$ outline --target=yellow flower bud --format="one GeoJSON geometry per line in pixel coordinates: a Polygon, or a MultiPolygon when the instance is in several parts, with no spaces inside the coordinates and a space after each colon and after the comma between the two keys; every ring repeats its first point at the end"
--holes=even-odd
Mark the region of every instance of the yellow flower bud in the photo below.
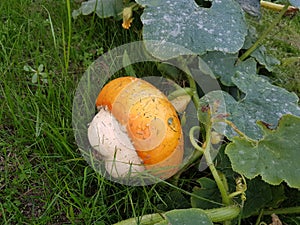
{"type": "Polygon", "coordinates": [[[123,20],[122,27],[125,29],[129,29],[133,20],[132,15],[132,7],[125,7],[123,10],[123,20]]]}

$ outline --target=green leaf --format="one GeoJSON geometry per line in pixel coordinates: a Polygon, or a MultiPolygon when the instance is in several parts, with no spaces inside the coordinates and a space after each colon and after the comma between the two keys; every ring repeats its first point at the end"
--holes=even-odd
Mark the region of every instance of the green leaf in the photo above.
{"type": "MultiPolygon", "coordinates": [[[[220,115],[226,115],[226,119],[230,121],[242,132],[252,139],[262,139],[263,133],[259,126],[255,123],[258,121],[262,121],[270,126],[270,128],[276,128],[278,121],[284,114],[291,114],[300,116],[300,108],[298,105],[298,98],[296,94],[289,92],[282,88],[273,85],[261,77],[256,75],[244,74],[237,72],[236,76],[232,78],[233,82],[246,96],[237,102],[232,96],[225,92],[221,91],[214,91],[207,94],[201,99],[201,104],[204,106],[210,105],[212,108],[216,101],[218,104],[217,111],[212,115],[215,117],[220,117],[220,115]]],[[[238,135],[231,127],[221,122],[216,122],[213,128],[230,139],[238,135]]]]}
{"type": "Polygon", "coordinates": [[[167,211],[173,209],[179,209],[188,208],[190,207],[190,203],[189,202],[183,195],[180,191],[177,190],[171,191],[164,196],[162,197],[163,203],[164,204],[158,204],[156,208],[162,211],[167,211]]]}
{"type": "Polygon", "coordinates": [[[184,225],[182,224],[189,225],[201,224],[206,225],[213,225],[213,224],[208,216],[205,212],[204,210],[198,209],[194,209],[190,208],[192,209],[177,210],[173,210],[165,213],[166,218],[170,225],[184,225]]]}
{"type": "Polygon", "coordinates": [[[42,64],[41,63],[38,67],[38,71],[39,73],[43,72],[44,69],[44,65],[42,64]]]}
{"type": "Polygon", "coordinates": [[[253,26],[249,25],[248,30],[247,36],[246,36],[243,48],[241,49],[248,49],[256,42],[258,38],[258,34],[256,28],[253,26]]]}
{"type": "Polygon", "coordinates": [[[283,180],[291,187],[296,188],[300,188],[300,181],[299,176],[300,172],[299,163],[300,152],[299,154],[300,138],[299,128],[300,126],[300,117],[292,115],[284,115],[279,122],[278,127],[273,130],[264,125],[260,121],[258,124],[264,134],[262,139],[255,144],[241,137],[234,137],[231,143],[226,148],[225,152],[231,160],[233,170],[251,179],[259,175],[268,183],[275,185],[280,184],[283,180]]]}
{"type": "Polygon", "coordinates": [[[136,77],[136,74],[131,62],[131,61],[128,54],[126,50],[125,50],[123,55],[123,59],[122,60],[123,66],[126,72],[126,75],[129,76],[136,77]]]}
{"type": "Polygon", "coordinates": [[[111,16],[115,17],[122,12],[123,8],[123,4],[122,0],[88,0],[90,1],[82,2],[82,3],[80,8],[72,12],[72,16],[75,20],[79,15],[88,15],[94,12],[101,18],[106,18],[111,16]]]}
{"type": "Polygon", "coordinates": [[[224,175],[226,178],[228,188],[228,192],[231,193],[236,191],[236,178],[239,177],[239,174],[238,174],[232,170],[231,165],[231,163],[228,157],[225,153],[225,149],[226,145],[225,143],[220,149],[216,157],[215,162],[216,168],[219,173],[224,175]]]}
{"type": "Polygon", "coordinates": [[[47,79],[48,78],[48,74],[49,73],[43,72],[39,74],[40,76],[41,74],[42,78],[47,79]]]}
{"type": "Polygon", "coordinates": [[[300,0],[289,0],[290,4],[296,7],[300,8],[300,0]]]}
{"type": "Polygon", "coordinates": [[[35,71],[32,67],[28,65],[24,65],[23,70],[27,72],[35,72],[35,71]]]}
{"type": "Polygon", "coordinates": [[[258,214],[261,209],[264,208],[270,207],[271,208],[276,208],[278,207],[280,202],[281,202],[285,199],[284,190],[284,186],[282,185],[276,186],[270,185],[258,178],[254,178],[256,179],[248,180],[247,183],[246,199],[245,204],[243,210],[243,217],[246,218],[251,216],[255,214],[258,214]]]}
{"type": "MultiPolygon", "coordinates": [[[[267,53],[265,46],[261,45],[263,46],[258,47],[256,50],[251,53],[251,56],[256,59],[257,62],[264,66],[268,71],[272,71],[274,68],[276,66],[280,64],[280,61],[276,58],[267,53]]],[[[249,26],[248,31],[244,44],[243,49],[248,49],[257,41],[258,37],[258,35],[255,27],[251,26],[249,26]]]]}
{"type": "Polygon", "coordinates": [[[251,56],[255,58],[261,65],[264,65],[267,70],[271,72],[274,68],[275,66],[280,65],[280,61],[276,58],[268,54],[267,55],[266,48],[264,46],[260,46],[260,47],[256,49],[256,50],[251,53],[251,56]]]}
{"type": "Polygon", "coordinates": [[[33,84],[37,83],[38,79],[38,74],[36,73],[34,73],[32,77],[32,82],[33,84]]]}
{"type": "Polygon", "coordinates": [[[292,217],[284,218],[283,220],[284,224],[295,225],[300,225],[300,216],[294,217],[290,216],[292,217]]]}
{"type": "MultiPolygon", "coordinates": [[[[172,43],[181,46],[201,55],[208,51],[220,51],[228,53],[235,53],[239,51],[243,45],[247,31],[243,10],[234,0],[223,0],[213,1],[211,8],[203,8],[198,6],[194,0],[179,0],[175,1],[157,0],[137,0],[136,2],[144,6],[145,8],[141,18],[143,25],[143,36],[144,40],[157,40],[163,43],[172,43]]],[[[165,56],[160,54],[162,51],[156,52],[153,45],[146,43],[146,47],[155,57],[166,60],[165,56]]],[[[175,47],[173,57],[180,55],[175,47]]]]}
{"type": "Polygon", "coordinates": [[[197,186],[193,188],[193,194],[201,197],[202,198],[198,198],[194,196],[191,197],[191,203],[192,207],[197,208],[207,209],[219,207],[219,204],[216,204],[212,202],[203,200],[204,199],[208,199],[212,201],[221,203],[222,201],[220,193],[215,181],[211,179],[204,177],[201,178],[196,181],[201,185],[201,188],[197,186]]]}
{"type": "Polygon", "coordinates": [[[241,6],[243,9],[245,11],[252,16],[259,17],[261,16],[260,9],[260,0],[236,0],[241,6]]]}
{"type": "Polygon", "coordinates": [[[48,79],[41,79],[41,80],[44,84],[48,84],[48,79]]]}
{"type": "Polygon", "coordinates": [[[287,200],[288,201],[284,202],[284,206],[300,206],[300,193],[299,189],[289,188],[287,188],[286,192],[287,200]]]}
{"type": "Polygon", "coordinates": [[[174,80],[178,80],[182,75],[182,71],[176,67],[172,65],[165,63],[159,63],[157,67],[160,72],[164,74],[168,77],[169,77],[174,80]]]}
{"type": "Polygon", "coordinates": [[[234,84],[231,79],[236,73],[238,71],[251,74],[255,74],[256,72],[256,63],[254,59],[249,59],[240,63],[237,64],[239,65],[235,65],[237,60],[238,60],[238,54],[230,54],[221,52],[217,52],[213,51],[214,52],[209,52],[206,54],[202,56],[202,58],[208,65],[212,70],[217,78],[220,78],[221,81],[224,85],[229,86],[233,86],[234,84]]]}

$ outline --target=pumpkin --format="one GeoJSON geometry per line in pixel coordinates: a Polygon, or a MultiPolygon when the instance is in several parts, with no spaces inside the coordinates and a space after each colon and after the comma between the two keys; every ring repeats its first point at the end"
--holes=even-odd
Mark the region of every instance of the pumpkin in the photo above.
{"type": "Polygon", "coordinates": [[[146,172],[162,179],[167,179],[177,172],[182,162],[184,149],[183,135],[179,118],[174,107],[165,95],[161,91],[151,84],[142,79],[131,77],[121,77],[111,81],[102,88],[96,100],[96,105],[98,112],[90,124],[88,131],[88,135],[91,146],[101,154],[105,160],[105,166],[108,173],[113,177],[136,176],[140,173],[146,172]]]}

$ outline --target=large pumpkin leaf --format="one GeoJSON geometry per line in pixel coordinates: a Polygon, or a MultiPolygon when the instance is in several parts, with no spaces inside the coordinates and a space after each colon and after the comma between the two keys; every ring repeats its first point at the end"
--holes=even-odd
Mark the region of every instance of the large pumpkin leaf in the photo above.
{"type": "Polygon", "coordinates": [[[280,65],[280,61],[276,58],[268,54],[266,49],[265,46],[261,46],[251,53],[251,56],[255,58],[261,65],[265,66],[266,69],[271,72],[272,70],[273,72],[274,67],[280,65]]]}
{"type": "Polygon", "coordinates": [[[289,0],[290,4],[296,7],[300,8],[300,0],[290,0],[290,2],[289,0]]]}
{"type": "MultiPolygon", "coordinates": [[[[245,74],[237,72],[236,76],[232,78],[233,83],[246,95],[240,101],[236,101],[232,96],[225,92],[221,91],[213,91],[204,96],[201,100],[203,106],[209,105],[211,106],[215,105],[215,102],[218,102],[218,108],[213,116],[217,117],[221,114],[226,115],[226,119],[230,121],[241,131],[249,137],[253,139],[258,139],[262,138],[263,133],[259,126],[255,123],[258,121],[262,121],[269,125],[270,128],[276,128],[278,121],[284,114],[292,114],[300,116],[300,108],[298,105],[298,98],[296,94],[289,92],[282,88],[273,85],[263,78],[256,75],[245,74]]],[[[224,123],[215,123],[214,127],[218,132],[227,136],[230,140],[238,134],[229,126],[225,126],[224,123]]]]}
{"type": "Polygon", "coordinates": [[[202,59],[206,62],[213,72],[216,77],[220,79],[223,84],[227,86],[234,86],[234,83],[233,83],[231,78],[235,75],[237,71],[243,72],[251,74],[255,74],[256,72],[256,62],[255,60],[251,58],[245,61],[241,62],[236,65],[236,61],[238,60],[238,55],[237,53],[233,54],[212,51],[202,56],[202,59]]]}
{"type": "Polygon", "coordinates": [[[299,150],[300,142],[300,134],[299,130],[300,124],[300,117],[292,115],[284,115],[279,122],[278,127],[273,130],[268,128],[267,126],[260,122],[258,124],[264,134],[262,139],[255,144],[241,137],[234,137],[231,143],[226,148],[225,153],[229,156],[233,170],[251,179],[261,174],[262,179],[271,184],[276,185],[284,181],[292,188],[300,188],[300,180],[299,176],[300,172],[299,162],[300,154],[299,150]]]}
{"type": "MultiPolygon", "coordinates": [[[[251,53],[251,56],[256,59],[257,62],[264,66],[268,71],[272,71],[274,68],[276,66],[280,64],[280,61],[274,57],[267,53],[265,46],[261,45],[263,46],[260,46],[251,53]]],[[[255,27],[251,26],[249,26],[247,36],[246,36],[244,44],[243,49],[248,49],[257,41],[258,37],[258,35],[255,27]]],[[[237,63],[240,64],[240,63],[241,62],[237,63]]]]}
{"type": "Polygon", "coordinates": [[[94,12],[101,18],[106,18],[111,16],[115,17],[120,13],[122,12],[123,8],[123,1],[121,0],[89,0],[87,1],[82,3],[81,7],[78,9],[73,11],[72,14],[73,18],[75,18],[80,15],[88,15],[94,12]]]}
{"type": "MultiPolygon", "coordinates": [[[[164,43],[173,43],[184,47],[198,54],[203,54],[207,51],[220,51],[228,53],[235,53],[239,51],[243,45],[247,31],[243,10],[241,8],[238,3],[233,0],[223,0],[213,1],[211,8],[203,8],[197,5],[194,0],[178,0],[174,1],[160,0],[137,0],[137,2],[145,7],[143,14],[141,18],[143,25],[143,36],[144,40],[158,40],[164,43]]],[[[153,53],[153,49],[157,48],[146,42],[147,49],[157,58],[164,59],[161,55],[153,53]]],[[[175,53],[171,56],[175,57],[179,55],[175,53]]]]}
{"type": "Polygon", "coordinates": [[[284,194],[284,185],[271,185],[263,181],[259,178],[258,177],[247,181],[247,188],[246,195],[247,199],[244,206],[243,211],[243,216],[244,218],[249,217],[255,214],[258,214],[261,209],[270,207],[271,208],[278,208],[279,204],[286,198],[284,194]]]}
{"type": "Polygon", "coordinates": [[[171,191],[162,197],[162,203],[160,203],[156,204],[156,206],[157,210],[162,211],[168,211],[174,209],[179,209],[190,208],[190,203],[185,197],[182,192],[181,192],[177,190],[172,190],[174,191],[171,191]]]}
{"type": "Polygon", "coordinates": [[[196,185],[193,189],[193,195],[191,198],[191,204],[193,208],[199,208],[206,209],[220,207],[218,206],[220,205],[213,202],[222,203],[222,199],[219,190],[215,181],[206,177],[202,177],[197,180],[197,181],[201,186],[201,188],[197,186],[196,185]],[[209,199],[213,201],[214,202],[209,201],[208,201],[204,199],[209,199]],[[198,198],[194,196],[199,196],[202,198],[198,198]]]}

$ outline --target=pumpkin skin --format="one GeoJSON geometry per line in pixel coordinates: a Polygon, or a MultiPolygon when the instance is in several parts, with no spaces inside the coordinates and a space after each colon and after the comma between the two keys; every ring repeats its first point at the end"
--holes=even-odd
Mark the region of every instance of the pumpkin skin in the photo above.
{"type": "Polygon", "coordinates": [[[184,146],[183,145],[183,136],[180,122],[175,109],[164,94],[158,89],[151,84],[141,79],[130,77],[121,77],[111,81],[103,87],[96,100],[96,106],[98,110],[107,109],[112,115],[126,130],[127,134],[133,145],[137,154],[146,170],[149,170],[151,174],[159,177],[165,179],[171,176],[177,172],[183,159],[184,146]]]}

